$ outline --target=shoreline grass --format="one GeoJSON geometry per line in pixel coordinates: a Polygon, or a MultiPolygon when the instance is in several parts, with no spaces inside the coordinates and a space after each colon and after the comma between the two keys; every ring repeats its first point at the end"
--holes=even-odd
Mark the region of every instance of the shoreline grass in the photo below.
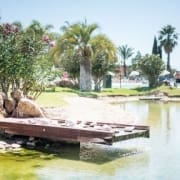
{"type": "Polygon", "coordinates": [[[134,96],[140,96],[154,94],[158,92],[159,93],[165,93],[167,96],[172,97],[180,97],[180,89],[176,88],[172,88],[168,86],[161,86],[153,89],[146,87],[142,87],[131,89],[126,89],[120,88],[114,89],[110,88],[104,89],[103,88],[101,92],[94,92],[96,91],[88,92],[82,92],[77,89],[66,88],[56,87],[54,91],[50,89],[46,89],[37,99],[36,102],[42,107],[55,107],[67,105],[67,103],[64,99],[64,97],[69,96],[77,96],[94,98],[103,97],[107,97],[105,96],[112,97],[121,96],[125,97],[134,96]]]}

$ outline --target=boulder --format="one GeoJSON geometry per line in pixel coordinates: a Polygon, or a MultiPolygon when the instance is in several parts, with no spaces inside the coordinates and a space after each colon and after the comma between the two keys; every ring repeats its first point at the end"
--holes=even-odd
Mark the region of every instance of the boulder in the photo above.
{"type": "Polygon", "coordinates": [[[17,106],[17,107],[14,113],[13,112],[14,116],[23,118],[32,117],[44,117],[44,116],[41,110],[37,104],[33,101],[29,99],[25,98],[21,98],[18,103],[17,106]]]}
{"type": "Polygon", "coordinates": [[[7,98],[6,95],[2,92],[0,92],[0,110],[2,111],[4,107],[3,108],[4,104],[4,100],[7,98]]]}
{"type": "Polygon", "coordinates": [[[74,85],[72,81],[68,80],[63,80],[59,81],[59,86],[62,87],[67,87],[71,88],[75,86],[74,85]]]}
{"type": "Polygon", "coordinates": [[[23,92],[20,90],[18,89],[16,90],[11,93],[11,97],[18,102],[20,99],[24,97],[23,92]]]}
{"type": "Polygon", "coordinates": [[[2,118],[6,117],[6,113],[4,111],[0,111],[0,118],[2,118]]]}
{"type": "Polygon", "coordinates": [[[16,104],[15,100],[11,99],[5,99],[4,101],[4,105],[6,113],[9,115],[11,115],[14,110],[16,106],[16,104]]]}
{"type": "Polygon", "coordinates": [[[0,94],[0,110],[4,110],[3,109],[4,100],[2,96],[0,94]]]}

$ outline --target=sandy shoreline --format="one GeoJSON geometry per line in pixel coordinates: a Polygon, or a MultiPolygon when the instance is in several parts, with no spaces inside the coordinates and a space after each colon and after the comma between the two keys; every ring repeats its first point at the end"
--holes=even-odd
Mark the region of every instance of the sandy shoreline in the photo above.
{"type": "MultiPolygon", "coordinates": [[[[49,108],[45,108],[46,115],[48,118],[57,119],[61,119],[73,121],[77,121],[78,120],[83,121],[104,122],[122,123],[127,124],[132,124],[136,121],[137,117],[130,112],[128,112],[122,109],[118,106],[112,105],[112,103],[118,102],[137,101],[139,100],[139,96],[131,96],[129,97],[106,97],[95,99],[96,98],[78,97],[66,97],[64,98],[68,105],[61,107],[49,108]]],[[[170,101],[176,102],[180,102],[180,98],[173,98],[165,97],[166,96],[162,97],[161,101],[165,102],[170,101]]]]}
{"type": "Polygon", "coordinates": [[[132,124],[134,121],[136,117],[132,114],[123,110],[118,106],[111,105],[107,100],[98,99],[82,97],[65,97],[65,101],[69,104],[68,105],[63,107],[49,108],[45,108],[46,113],[49,118],[56,118],[68,120],[72,121],[76,121],[78,120],[83,121],[104,122],[124,123],[128,124],[132,124]]]}

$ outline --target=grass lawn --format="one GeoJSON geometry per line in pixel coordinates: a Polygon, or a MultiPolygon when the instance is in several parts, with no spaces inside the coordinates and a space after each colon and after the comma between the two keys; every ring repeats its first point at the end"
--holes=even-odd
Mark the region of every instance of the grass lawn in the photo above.
{"type": "Polygon", "coordinates": [[[36,100],[37,103],[42,107],[54,107],[63,106],[67,104],[67,103],[64,99],[65,96],[76,96],[76,94],[72,92],[74,91],[69,88],[56,88],[55,91],[50,91],[52,90],[48,89],[39,96],[36,100]]]}
{"type": "Polygon", "coordinates": [[[108,96],[112,96],[110,97],[117,96],[135,96],[146,95],[150,94],[154,92],[163,92],[167,94],[168,94],[169,97],[180,97],[180,89],[178,88],[172,88],[168,86],[163,86],[153,89],[151,89],[147,87],[144,87],[132,89],[125,89],[121,88],[117,89],[112,89],[110,88],[104,89],[100,92],[93,92],[95,91],[89,92],[80,92],[79,90],[68,88],[64,88],[56,87],[54,92],[50,89],[48,89],[39,96],[36,101],[41,107],[56,107],[60,106],[67,105],[67,103],[64,99],[65,96],[76,96],[91,97],[98,98],[96,97],[108,96]]]}

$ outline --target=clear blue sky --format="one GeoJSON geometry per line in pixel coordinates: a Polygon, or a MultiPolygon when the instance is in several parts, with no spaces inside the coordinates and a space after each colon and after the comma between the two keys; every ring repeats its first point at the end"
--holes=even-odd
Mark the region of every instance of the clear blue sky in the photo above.
{"type": "MultiPolygon", "coordinates": [[[[175,27],[177,32],[180,33],[180,0],[0,0],[0,8],[1,22],[6,22],[21,21],[26,27],[34,19],[40,21],[43,25],[50,24],[54,25],[54,31],[60,32],[59,28],[63,25],[65,21],[69,21],[70,23],[82,21],[86,18],[89,23],[97,23],[100,27],[99,32],[104,33],[118,46],[126,44],[131,47],[136,51],[140,51],[143,55],[147,53],[151,53],[154,37],[163,26],[169,24],[175,27]]],[[[179,44],[174,50],[171,56],[171,66],[180,70],[180,39],[179,44]]],[[[166,55],[163,54],[164,61],[166,62],[166,55]]]]}

